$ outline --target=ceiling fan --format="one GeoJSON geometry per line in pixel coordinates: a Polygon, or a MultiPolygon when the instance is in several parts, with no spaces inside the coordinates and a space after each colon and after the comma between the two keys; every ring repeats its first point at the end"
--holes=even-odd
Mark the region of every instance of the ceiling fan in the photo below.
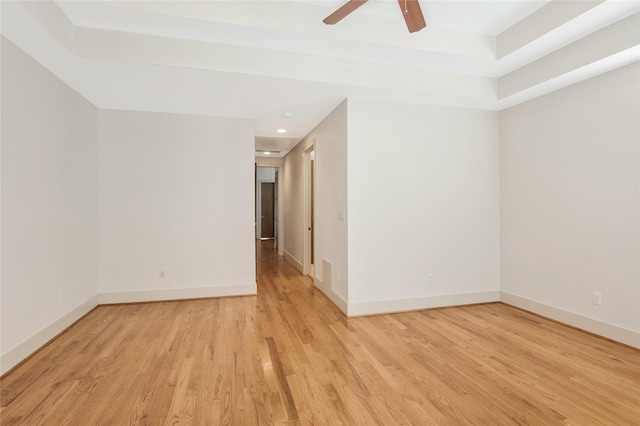
{"type": "MultiPolygon", "coordinates": [[[[397,0],[410,33],[416,32],[426,27],[426,23],[418,0],[397,0]]],[[[335,24],[368,1],[366,0],[350,0],[322,21],[326,24],[331,25],[335,24]]]]}

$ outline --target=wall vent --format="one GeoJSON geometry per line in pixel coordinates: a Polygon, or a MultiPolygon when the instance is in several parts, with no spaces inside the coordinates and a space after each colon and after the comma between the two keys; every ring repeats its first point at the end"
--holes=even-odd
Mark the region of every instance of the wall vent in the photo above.
{"type": "Polygon", "coordinates": [[[323,284],[327,287],[331,289],[332,289],[332,265],[329,261],[323,260],[322,279],[323,284]]]}

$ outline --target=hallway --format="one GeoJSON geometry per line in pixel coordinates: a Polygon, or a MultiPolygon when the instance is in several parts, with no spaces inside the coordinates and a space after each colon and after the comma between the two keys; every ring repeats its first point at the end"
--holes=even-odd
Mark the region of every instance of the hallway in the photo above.
{"type": "Polygon", "coordinates": [[[276,255],[272,241],[257,241],[258,296],[251,296],[121,305],[100,306],[1,380],[1,424],[46,424],[50,425],[137,424],[251,425],[310,424],[340,425],[451,424],[635,424],[640,417],[640,352],[498,303],[348,319],[291,265],[276,255]]]}

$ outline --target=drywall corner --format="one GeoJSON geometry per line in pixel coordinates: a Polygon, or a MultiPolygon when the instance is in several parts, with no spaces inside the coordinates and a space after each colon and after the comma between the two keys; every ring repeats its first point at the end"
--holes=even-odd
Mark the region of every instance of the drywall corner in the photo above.
{"type": "Polygon", "coordinates": [[[92,297],[80,305],[58,319],[37,333],[31,336],[4,354],[0,358],[0,375],[4,375],[8,371],[30,356],[87,314],[95,308],[98,304],[98,295],[92,297]]]}

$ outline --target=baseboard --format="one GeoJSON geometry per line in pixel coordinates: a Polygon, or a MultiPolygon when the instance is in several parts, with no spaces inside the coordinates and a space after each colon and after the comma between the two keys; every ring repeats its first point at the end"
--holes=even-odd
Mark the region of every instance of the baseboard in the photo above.
{"type": "Polygon", "coordinates": [[[159,290],[117,292],[99,293],[99,305],[108,304],[147,302],[169,300],[191,299],[215,297],[250,295],[257,295],[257,288],[256,283],[244,285],[222,286],[203,287],[159,290]]]}
{"type": "Polygon", "coordinates": [[[499,301],[500,293],[496,291],[430,296],[413,298],[358,302],[348,304],[347,316],[350,317],[388,313],[410,311],[430,308],[454,306],[494,302],[499,301]]]}
{"type": "Polygon", "coordinates": [[[342,311],[346,316],[347,312],[348,303],[333,291],[330,287],[325,285],[321,280],[314,276],[314,284],[316,288],[317,288],[331,300],[341,312],[342,311]]]}
{"type": "Polygon", "coordinates": [[[29,338],[19,345],[0,357],[0,375],[4,375],[8,371],[26,359],[97,306],[106,304],[129,303],[202,298],[249,295],[257,295],[257,287],[254,283],[246,285],[225,286],[179,289],[141,291],[131,292],[122,292],[100,293],[55,321],[44,329],[29,338]]]}
{"type": "Polygon", "coordinates": [[[505,292],[500,292],[500,301],[504,303],[533,313],[577,328],[636,348],[640,348],[640,333],[595,319],[578,314],[505,292]]]}
{"type": "Polygon", "coordinates": [[[299,271],[300,273],[304,274],[303,270],[303,266],[301,262],[299,261],[292,255],[286,250],[283,251],[285,259],[295,266],[299,271]]]}
{"type": "Polygon", "coordinates": [[[96,295],[70,311],[34,335],[28,338],[23,342],[0,357],[0,375],[4,375],[8,371],[23,361],[88,313],[98,305],[98,296],[96,295]]]}

